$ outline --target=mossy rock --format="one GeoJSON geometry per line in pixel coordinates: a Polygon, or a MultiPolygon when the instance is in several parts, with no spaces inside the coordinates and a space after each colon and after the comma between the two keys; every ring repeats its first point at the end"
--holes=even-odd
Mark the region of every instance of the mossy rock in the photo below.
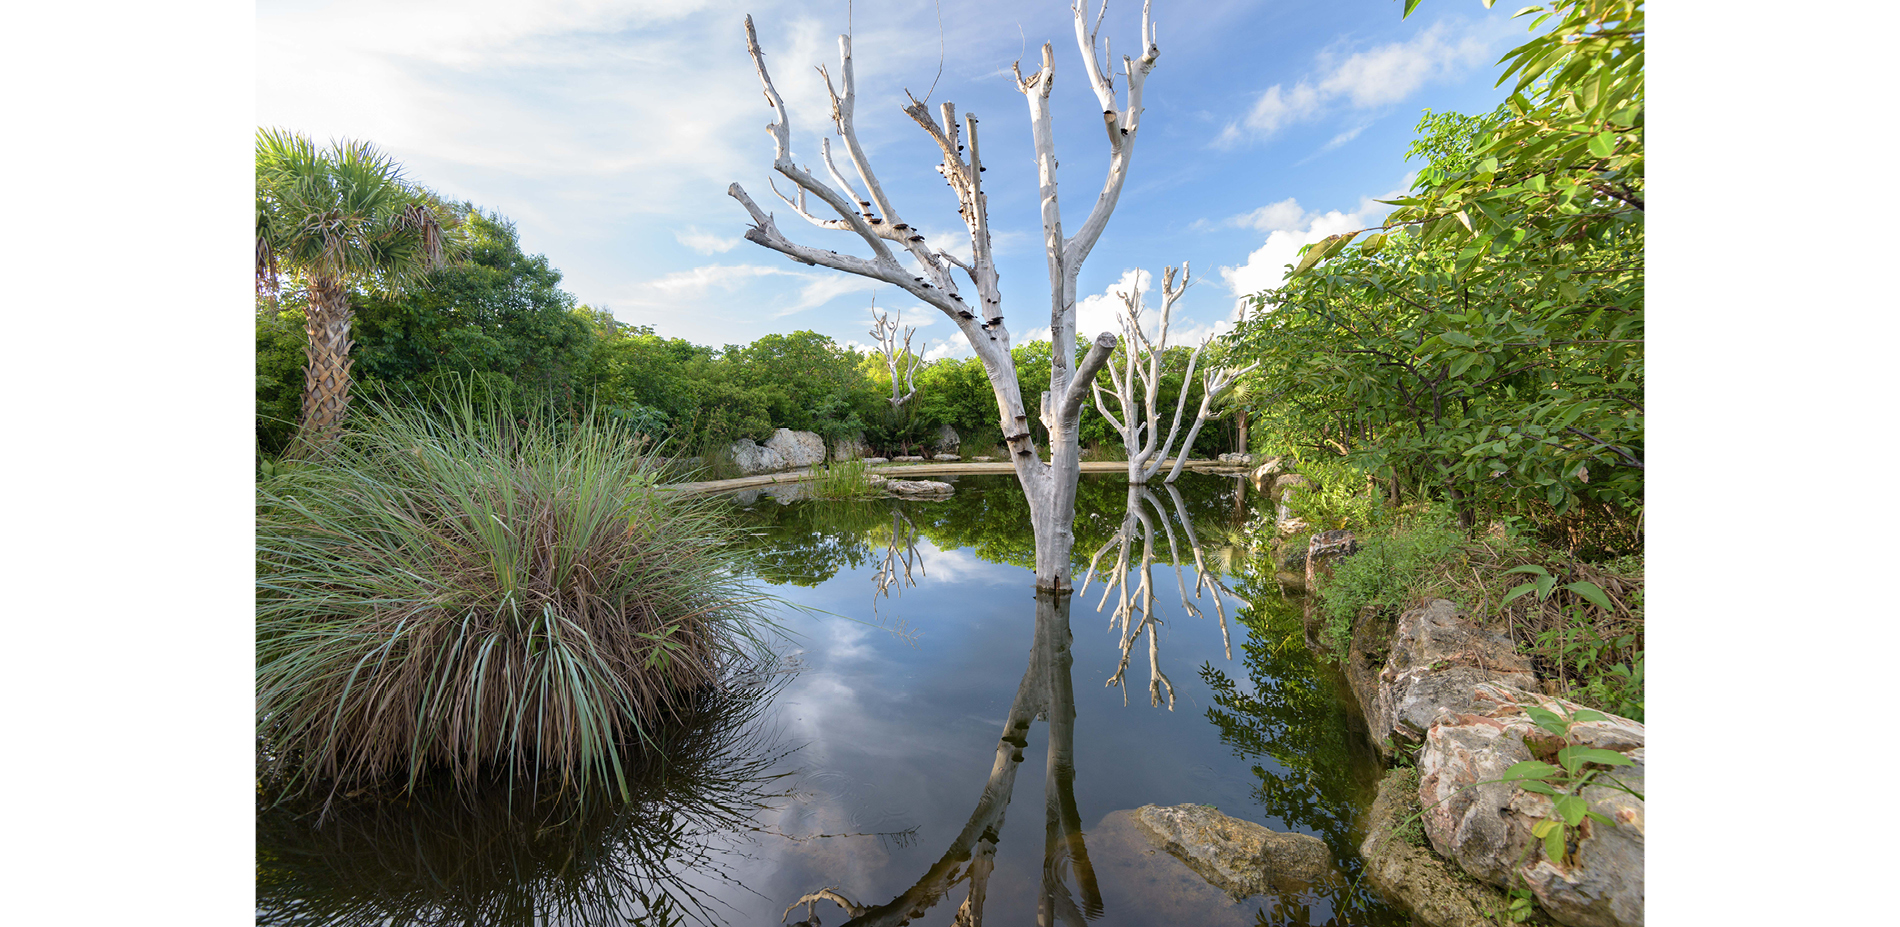
{"type": "MultiPolygon", "coordinates": [[[[1435,927],[1491,927],[1511,921],[1502,915],[1509,907],[1509,898],[1502,890],[1474,879],[1424,845],[1423,832],[1416,817],[1420,812],[1417,771],[1410,768],[1393,768],[1382,780],[1369,815],[1366,840],[1360,846],[1365,862],[1365,879],[1390,903],[1410,913],[1417,922],[1435,927]]],[[[1554,924],[1540,911],[1534,911],[1524,923],[1535,925],[1554,924]]]]}

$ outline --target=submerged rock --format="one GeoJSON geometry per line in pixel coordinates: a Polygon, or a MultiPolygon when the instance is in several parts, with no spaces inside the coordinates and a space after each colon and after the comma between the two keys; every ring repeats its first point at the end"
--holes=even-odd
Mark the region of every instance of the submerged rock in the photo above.
{"type": "Polygon", "coordinates": [[[894,480],[872,473],[867,479],[874,489],[893,495],[912,498],[932,498],[948,496],[954,493],[954,487],[951,483],[927,480],[894,480]]]}
{"type": "Polygon", "coordinates": [[[1644,725],[1612,714],[1605,720],[1573,724],[1564,739],[1538,728],[1523,708],[1531,705],[1567,714],[1583,707],[1496,684],[1478,684],[1471,693],[1467,710],[1445,713],[1431,726],[1418,760],[1419,800],[1430,807],[1423,820],[1433,847],[1474,876],[1497,885],[1525,885],[1554,920],[1575,927],[1638,927],[1644,923],[1645,801],[1607,784],[1589,786],[1581,793],[1591,809],[1615,822],[1609,825],[1587,819],[1569,831],[1564,859],[1551,860],[1530,828],[1554,815],[1553,799],[1498,780],[1512,764],[1533,759],[1553,762],[1562,746],[1580,746],[1618,752],[1635,764],[1606,771],[1636,794],[1644,792],[1644,725]]]}
{"type": "Polygon", "coordinates": [[[1419,812],[1417,771],[1409,768],[1393,768],[1379,783],[1377,795],[1368,815],[1367,836],[1359,849],[1365,861],[1364,879],[1386,899],[1431,927],[1494,927],[1493,913],[1505,911],[1509,902],[1503,891],[1467,876],[1452,863],[1426,849],[1421,825],[1414,818],[1419,812]]]}
{"type": "Polygon", "coordinates": [[[1213,885],[1236,899],[1271,891],[1298,892],[1339,877],[1324,842],[1310,835],[1276,832],[1258,824],[1233,818],[1205,806],[1185,804],[1173,807],[1143,806],[1133,812],[1134,821],[1155,844],[1180,860],[1213,885]]]}

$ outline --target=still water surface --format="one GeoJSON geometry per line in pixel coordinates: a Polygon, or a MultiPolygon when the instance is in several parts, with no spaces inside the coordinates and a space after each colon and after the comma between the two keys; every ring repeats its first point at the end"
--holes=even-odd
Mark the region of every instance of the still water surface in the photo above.
{"type": "Polygon", "coordinates": [[[1100,578],[1076,596],[1036,596],[1027,510],[1013,477],[962,477],[949,501],[836,503],[735,497],[768,581],[788,603],[783,665],[708,703],[662,763],[642,772],[635,801],[573,808],[536,804],[502,786],[471,799],[424,796],[401,803],[339,809],[320,829],[286,811],[259,815],[259,924],[595,924],[697,922],[770,925],[815,916],[822,922],[950,924],[964,906],[996,924],[1405,924],[1405,919],[1350,883],[1358,873],[1359,818],[1380,772],[1336,674],[1313,660],[1302,645],[1297,603],[1248,569],[1246,526],[1255,501],[1236,478],[1185,474],[1176,488],[1131,493],[1121,476],[1086,476],[1078,496],[1077,575],[1104,545],[1103,569],[1120,560],[1115,532],[1129,526],[1129,581],[1103,601],[1100,578]],[[1185,803],[1211,805],[1231,816],[1325,839],[1341,867],[1340,877],[1298,892],[1233,899],[1142,839],[1123,811],[1185,803]],[[1135,609],[1126,624],[1112,619],[1125,588],[1135,609]],[[1147,591],[1141,581],[1144,549],[1154,552],[1147,591]]]}

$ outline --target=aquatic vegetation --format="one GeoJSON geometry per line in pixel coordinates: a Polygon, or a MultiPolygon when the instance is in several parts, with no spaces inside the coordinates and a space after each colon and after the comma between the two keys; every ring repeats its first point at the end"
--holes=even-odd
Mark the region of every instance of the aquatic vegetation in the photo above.
{"type": "Polygon", "coordinates": [[[770,629],[752,581],[724,540],[723,520],[711,504],[651,491],[654,472],[640,441],[616,423],[541,414],[514,420],[485,409],[464,390],[432,408],[369,402],[348,433],[316,460],[257,484],[257,718],[269,783],[288,792],[416,785],[425,773],[441,767],[465,785],[489,768],[541,774],[538,782],[559,792],[602,783],[626,792],[625,748],[647,742],[691,693],[717,681],[735,655],[754,649],[770,629]]]}

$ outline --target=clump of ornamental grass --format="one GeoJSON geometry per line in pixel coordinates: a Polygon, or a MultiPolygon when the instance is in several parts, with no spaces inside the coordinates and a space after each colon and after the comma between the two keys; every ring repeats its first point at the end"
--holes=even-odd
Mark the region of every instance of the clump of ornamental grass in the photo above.
{"type": "Polygon", "coordinates": [[[837,462],[816,470],[808,484],[812,495],[816,498],[832,500],[859,500],[880,497],[883,493],[862,458],[837,462]]]}
{"type": "Polygon", "coordinates": [[[518,419],[486,409],[465,394],[431,407],[362,402],[348,432],[306,464],[259,482],[257,489],[257,704],[260,745],[285,793],[414,787],[425,774],[442,771],[466,786],[486,771],[527,775],[560,791],[603,785],[626,793],[625,755],[646,746],[694,692],[718,683],[732,659],[759,649],[771,627],[746,572],[724,540],[727,530],[711,503],[654,491],[654,467],[632,432],[611,422],[540,414],[518,419]]]}

